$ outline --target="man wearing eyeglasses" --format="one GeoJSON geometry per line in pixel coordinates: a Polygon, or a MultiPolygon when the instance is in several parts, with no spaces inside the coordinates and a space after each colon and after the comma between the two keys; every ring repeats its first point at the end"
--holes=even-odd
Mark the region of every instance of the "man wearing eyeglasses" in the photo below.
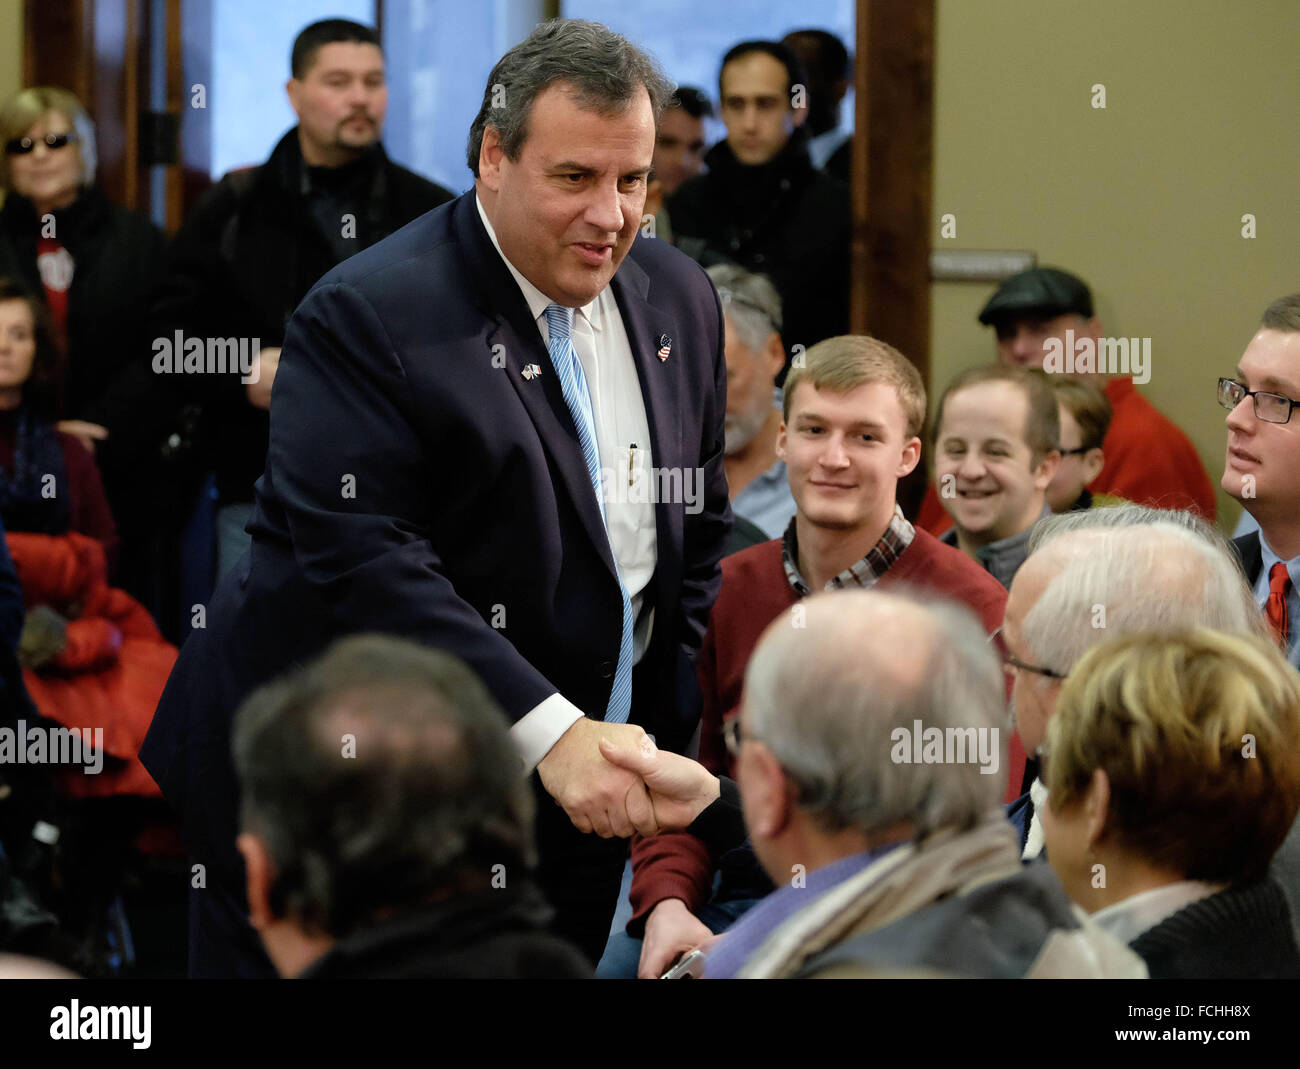
{"type": "Polygon", "coordinates": [[[1229,432],[1221,488],[1240,501],[1261,527],[1233,542],[1258,602],[1291,663],[1300,667],[1300,643],[1296,642],[1300,619],[1300,475],[1300,419],[1294,415],[1300,399],[1300,293],[1275,300],[1264,313],[1258,330],[1243,354],[1233,377],[1219,380],[1218,401],[1231,412],[1225,421],[1229,432]]]}
{"type": "MultiPolygon", "coordinates": [[[[1127,505],[1047,518],[1035,536],[1035,547],[1011,583],[1003,627],[995,638],[1009,680],[1017,733],[1029,754],[1039,756],[1065,678],[1088,650],[1107,640],[1139,632],[1171,632],[1201,626],[1232,634],[1258,634],[1259,619],[1228,554],[1200,530],[1192,516],[1127,505]]],[[[1038,814],[1048,794],[1044,783],[1036,778],[1028,791],[1009,807],[1008,816],[1021,832],[1023,856],[1027,861],[1040,855],[1044,841],[1038,814]]]]}

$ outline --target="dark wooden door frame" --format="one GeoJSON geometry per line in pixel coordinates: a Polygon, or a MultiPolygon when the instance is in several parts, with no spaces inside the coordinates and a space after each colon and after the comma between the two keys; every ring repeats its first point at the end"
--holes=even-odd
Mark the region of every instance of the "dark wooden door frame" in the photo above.
{"type": "Polygon", "coordinates": [[[910,358],[930,386],[930,281],[929,262],[932,194],[935,0],[857,0],[855,84],[856,101],[852,201],[853,205],[851,329],[882,338],[910,358]]]}
{"type": "MultiPolygon", "coordinates": [[[[930,373],[930,252],[933,150],[935,0],[858,0],[856,21],[855,118],[852,165],[852,247],[851,330],[887,341],[914,362],[930,394],[935,392],[930,373]]],[[[908,517],[915,516],[926,487],[926,463],[922,463],[898,486],[898,499],[908,517]]]]}

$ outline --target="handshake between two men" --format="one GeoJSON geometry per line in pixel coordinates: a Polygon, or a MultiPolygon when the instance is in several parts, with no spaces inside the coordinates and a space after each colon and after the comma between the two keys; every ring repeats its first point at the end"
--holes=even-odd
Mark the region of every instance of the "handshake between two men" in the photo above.
{"type": "Polygon", "coordinates": [[[537,766],[544,789],[560,804],[580,832],[598,834],[601,838],[643,836],[685,828],[721,794],[719,780],[694,760],[658,749],[650,736],[638,725],[605,723],[584,718],[575,722],[537,766]]]}

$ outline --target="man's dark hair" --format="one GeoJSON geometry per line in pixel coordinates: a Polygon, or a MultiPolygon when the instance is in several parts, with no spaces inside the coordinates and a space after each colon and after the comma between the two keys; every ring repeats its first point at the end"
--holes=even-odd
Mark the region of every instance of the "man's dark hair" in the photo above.
{"type": "Polygon", "coordinates": [[[748,40],[740,43],[732,47],[723,58],[719,71],[719,93],[722,97],[722,73],[728,64],[747,55],[754,53],[764,53],[782,63],[787,70],[787,81],[786,94],[788,99],[795,85],[807,85],[809,80],[804,65],[795,52],[789,46],[777,41],[765,40],[748,40]]]}
{"type": "Polygon", "coordinates": [[[516,161],[528,135],[527,125],[534,99],[554,82],[564,81],[573,86],[580,106],[606,116],[620,115],[644,87],[648,93],[656,125],[674,87],[652,57],[603,25],[586,20],[554,19],[541,23],[523,42],[508,51],[497,63],[488,77],[481,108],[470,130],[466,160],[476,178],[484,131],[489,124],[498,130],[505,156],[516,161]]]}
{"type": "Polygon", "coordinates": [[[849,53],[841,40],[835,35],[825,30],[810,28],[790,32],[782,39],[782,43],[799,50],[799,54],[807,58],[806,65],[813,76],[827,84],[850,77],[849,53]]]}
{"type": "Polygon", "coordinates": [[[1260,327],[1286,333],[1300,332],[1300,293],[1280,298],[1271,303],[1262,315],[1260,327]]]}
{"type": "Polygon", "coordinates": [[[378,34],[374,29],[350,20],[334,18],[318,21],[304,28],[295,39],[291,54],[291,72],[293,78],[302,80],[314,64],[316,52],[324,45],[335,43],[358,43],[374,45],[382,50],[382,45],[378,34]]]}
{"type": "Polygon", "coordinates": [[[674,92],[667,106],[671,108],[679,108],[687,113],[693,119],[712,118],[714,113],[712,103],[701,89],[689,86],[678,86],[674,92]]]}
{"type": "Polygon", "coordinates": [[[314,662],[254,692],[237,712],[232,747],[242,790],[242,827],[265,842],[275,873],[269,904],[276,916],[290,917],[307,931],[344,937],[373,920],[380,911],[416,908],[446,895],[490,889],[497,864],[516,879],[535,862],[531,826],[533,803],[501,711],[469,667],[451,655],[396,638],[368,634],[339,640],[314,662]]]}

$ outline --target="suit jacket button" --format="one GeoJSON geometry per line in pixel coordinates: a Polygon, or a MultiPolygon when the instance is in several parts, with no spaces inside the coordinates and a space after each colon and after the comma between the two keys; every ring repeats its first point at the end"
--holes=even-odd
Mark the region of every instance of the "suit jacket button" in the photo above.
{"type": "Polygon", "coordinates": [[[616,666],[614,662],[606,660],[601,662],[598,667],[598,673],[602,679],[611,679],[614,675],[616,666]]]}

